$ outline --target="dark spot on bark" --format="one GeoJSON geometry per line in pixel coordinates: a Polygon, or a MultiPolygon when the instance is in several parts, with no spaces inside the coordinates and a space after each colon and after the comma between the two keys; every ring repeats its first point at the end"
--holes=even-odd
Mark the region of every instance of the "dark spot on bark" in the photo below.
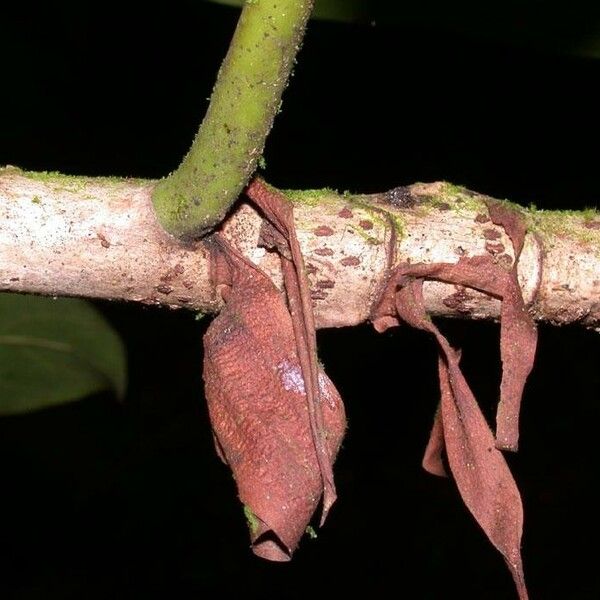
{"type": "Polygon", "coordinates": [[[488,240],[496,240],[500,238],[501,237],[501,233],[497,230],[490,228],[488,228],[483,231],[484,238],[488,240]]]}
{"type": "Polygon", "coordinates": [[[325,300],[328,296],[324,291],[320,290],[312,290],[311,293],[311,299],[316,300],[325,300]]]}
{"type": "Polygon", "coordinates": [[[352,212],[348,207],[344,207],[343,209],[339,211],[338,216],[342,218],[346,218],[348,219],[353,217],[353,213],[352,212]]]}
{"type": "Polygon", "coordinates": [[[192,202],[194,205],[195,206],[200,206],[201,202],[200,198],[194,197],[196,198],[193,198],[192,202]]]}
{"type": "Polygon", "coordinates": [[[408,187],[402,186],[394,188],[385,193],[385,197],[390,204],[399,208],[413,208],[418,202],[417,198],[413,195],[408,187]]]}
{"type": "Polygon", "coordinates": [[[20,278],[18,277],[13,277],[8,281],[15,282],[20,280],[20,278]]]}
{"type": "Polygon", "coordinates": [[[316,236],[328,236],[333,235],[334,232],[332,228],[328,226],[322,225],[314,229],[314,232],[316,236]]]}
{"type": "Polygon", "coordinates": [[[373,228],[373,224],[372,221],[368,220],[361,220],[359,223],[359,224],[362,228],[366,230],[370,230],[373,228]]]}
{"type": "Polygon", "coordinates": [[[173,267],[168,270],[164,275],[160,277],[160,280],[167,283],[179,275],[184,273],[184,269],[180,263],[178,263],[173,267]]]}
{"type": "Polygon", "coordinates": [[[464,256],[466,252],[464,248],[461,246],[457,246],[455,249],[455,253],[459,256],[464,256]]]}
{"type": "Polygon", "coordinates": [[[187,296],[181,296],[177,297],[177,299],[178,301],[185,304],[191,302],[191,297],[187,296]]]}
{"type": "Polygon", "coordinates": [[[564,283],[566,284],[562,284],[551,287],[553,291],[564,291],[571,292],[573,291],[568,283],[564,283]]]}
{"type": "Polygon", "coordinates": [[[111,244],[110,243],[102,233],[97,233],[98,240],[99,238],[101,242],[101,246],[105,248],[109,248],[111,244]]]}
{"type": "Polygon", "coordinates": [[[287,258],[291,260],[291,256],[287,241],[281,232],[277,231],[270,223],[264,221],[261,227],[259,237],[259,241],[258,245],[271,251],[275,251],[283,255],[287,258]]]}
{"type": "Polygon", "coordinates": [[[334,287],[335,286],[335,282],[331,280],[320,280],[316,282],[316,286],[321,289],[330,289],[334,287]]]}
{"type": "Polygon", "coordinates": [[[187,289],[191,289],[193,286],[194,285],[192,281],[188,280],[184,280],[182,283],[185,288],[187,289]]]}
{"type": "Polygon", "coordinates": [[[450,204],[444,202],[437,205],[438,210],[442,211],[446,211],[450,209],[451,208],[450,204]]]}
{"type": "Polygon", "coordinates": [[[173,290],[173,287],[169,285],[165,284],[160,284],[154,287],[159,292],[166,295],[170,294],[173,290]]]}
{"type": "Polygon", "coordinates": [[[343,266],[356,266],[360,264],[360,258],[359,258],[355,256],[350,256],[342,259],[340,262],[343,266]]]}
{"type": "Polygon", "coordinates": [[[465,305],[473,296],[467,292],[467,291],[463,286],[454,293],[450,295],[443,299],[443,304],[449,308],[458,312],[463,313],[468,313],[470,309],[465,305]]]}
{"type": "Polygon", "coordinates": [[[475,222],[480,223],[487,223],[491,220],[489,216],[485,214],[481,213],[480,213],[474,218],[475,222]]]}
{"type": "Polygon", "coordinates": [[[502,267],[508,270],[512,269],[513,260],[511,256],[507,254],[500,254],[495,259],[498,264],[502,267]]]}
{"type": "Polygon", "coordinates": [[[315,274],[317,271],[317,269],[315,265],[308,263],[306,263],[305,268],[307,274],[315,274]]]}
{"type": "Polygon", "coordinates": [[[323,247],[324,248],[319,248],[315,249],[314,253],[320,256],[331,256],[334,254],[333,250],[329,248],[323,247]]]}
{"type": "Polygon", "coordinates": [[[505,249],[505,247],[502,243],[498,242],[486,242],[485,247],[486,251],[495,256],[496,255],[503,253],[505,249]]]}
{"type": "Polygon", "coordinates": [[[591,229],[600,230],[600,221],[589,221],[584,223],[584,227],[591,229]]]}

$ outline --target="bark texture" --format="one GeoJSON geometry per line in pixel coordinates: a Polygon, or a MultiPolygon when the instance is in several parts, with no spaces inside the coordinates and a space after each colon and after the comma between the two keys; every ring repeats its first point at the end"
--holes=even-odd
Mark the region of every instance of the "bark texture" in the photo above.
{"type": "MultiPolygon", "coordinates": [[[[163,231],[157,220],[151,201],[155,181],[102,178],[69,177],[56,174],[27,173],[11,166],[0,170],[0,290],[122,300],[209,312],[219,310],[221,303],[210,282],[208,252],[203,242],[182,243],[163,231]]],[[[514,262],[514,249],[505,229],[491,220],[486,202],[491,199],[447,183],[416,184],[373,195],[341,195],[328,190],[286,193],[294,201],[294,218],[311,286],[317,328],[351,326],[367,320],[386,283],[391,268],[400,263],[456,263],[460,257],[487,255],[509,270],[514,262]]],[[[582,213],[531,211],[519,208],[528,227],[518,265],[518,281],[529,310],[537,320],[558,324],[577,323],[600,330],[600,215],[593,211],[582,213]]],[[[423,293],[428,314],[483,319],[500,317],[500,302],[486,295],[458,285],[427,281],[423,293]]],[[[223,225],[223,234],[280,287],[282,283],[279,258],[259,245],[262,217],[242,202],[223,225]]]]}

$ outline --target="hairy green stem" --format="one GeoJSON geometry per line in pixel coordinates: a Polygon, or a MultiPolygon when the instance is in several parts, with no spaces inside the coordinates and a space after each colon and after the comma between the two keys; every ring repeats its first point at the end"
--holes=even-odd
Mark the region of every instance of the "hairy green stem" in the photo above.
{"type": "Polygon", "coordinates": [[[200,237],[221,221],[254,170],[277,111],[313,4],[312,0],[247,0],[243,9],[227,55],[221,67],[207,112],[190,150],[177,170],[157,184],[153,197],[153,202],[159,221],[166,230],[177,237],[188,239],[200,237]]]}

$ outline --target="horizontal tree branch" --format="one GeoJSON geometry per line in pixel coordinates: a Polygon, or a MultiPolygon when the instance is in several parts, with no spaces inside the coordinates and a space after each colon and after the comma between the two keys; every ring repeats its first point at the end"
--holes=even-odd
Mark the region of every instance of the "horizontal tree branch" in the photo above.
{"type": "MultiPolygon", "coordinates": [[[[0,290],[111,299],[213,312],[220,307],[210,279],[209,253],[204,242],[184,243],[168,235],[157,221],[151,200],[156,181],[109,178],[87,178],[44,173],[28,173],[14,167],[0,168],[0,290]]],[[[311,284],[318,327],[350,326],[366,321],[393,265],[405,262],[455,262],[461,257],[489,253],[508,268],[514,258],[512,245],[504,229],[489,220],[486,197],[447,183],[417,184],[374,195],[341,195],[329,190],[286,192],[295,205],[295,220],[311,284]]],[[[600,216],[596,211],[564,212],[528,210],[516,207],[528,224],[528,233],[517,269],[525,300],[536,319],[557,324],[577,322],[600,330],[600,216]]],[[[435,282],[425,283],[426,306],[432,315],[482,319],[499,317],[499,301],[473,290],[435,282]]],[[[243,202],[222,227],[227,237],[281,286],[278,256],[259,246],[262,219],[253,208],[243,202]]]]}

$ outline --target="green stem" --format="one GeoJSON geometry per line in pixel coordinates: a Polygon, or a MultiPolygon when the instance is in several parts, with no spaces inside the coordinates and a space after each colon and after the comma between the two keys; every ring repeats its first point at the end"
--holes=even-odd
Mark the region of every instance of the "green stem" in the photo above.
{"type": "Polygon", "coordinates": [[[165,229],[177,237],[188,239],[200,237],[220,222],[240,193],[256,166],[274,119],[312,8],[313,0],[247,0],[243,9],[227,55],[221,67],[205,118],[188,153],[177,170],[157,184],[153,196],[153,201],[158,218],[165,229]]]}

